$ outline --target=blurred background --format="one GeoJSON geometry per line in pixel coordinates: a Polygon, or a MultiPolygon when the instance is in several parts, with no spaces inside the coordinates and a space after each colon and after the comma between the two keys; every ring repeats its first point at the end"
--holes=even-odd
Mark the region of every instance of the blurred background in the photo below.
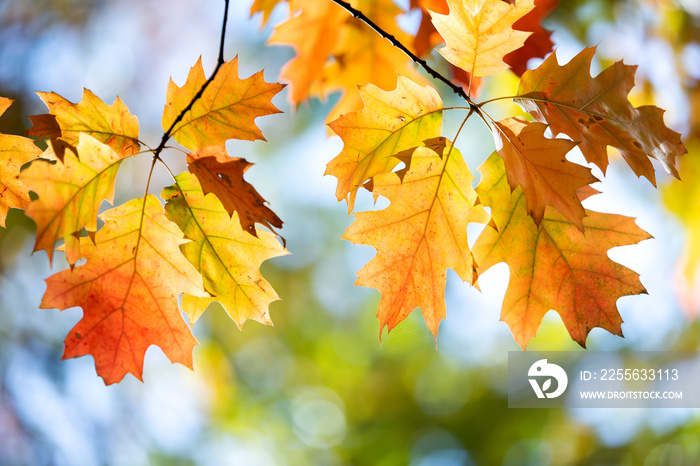
{"type": "MultiPolygon", "coordinates": [[[[52,272],[44,253],[31,254],[35,226],[20,211],[10,211],[7,230],[0,230],[0,465],[410,465],[414,466],[620,464],[700,464],[700,411],[694,409],[544,410],[507,408],[507,354],[519,349],[506,325],[498,320],[509,271],[503,263],[482,276],[480,293],[448,272],[447,319],[441,323],[437,347],[418,310],[380,342],[376,314],[379,292],[354,286],[355,272],[373,256],[375,250],[339,239],[351,221],[345,204],[335,202],[335,178],[323,176],[325,165],[343,148],[340,139],[329,136],[323,122],[338,95],[292,107],[283,91],[273,102],[286,113],[256,120],[269,142],[229,142],[228,152],[256,163],[245,175],[285,222],[282,232],[291,255],[265,262],[262,271],[282,299],[270,305],[274,328],[248,322],[240,332],[221,308],[210,308],[193,328],[200,345],[194,350],[195,372],[171,363],[154,346],[147,353],[143,384],[130,375],[118,385],[105,387],[90,357],[60,361],[65,335],[80,318],[82,310],[38,310],[46,277],[66,266],[58,260],[52,272]]],[[[619,299],[625,339],[595,328],[586,343],[591,350],[698,350],[700,297],[697,269],[700,244],[700,4],[697,0],[566,0],[547,21],[562,64],[585,47],[598,44],[594,74],[619,59],[639,66],[633,104],[653,103],[667,110],[665,123],[682,134],[690,153],[681,160],[681,183],[659,172],[659,191],[615,160],[587,208],[631,216],[656,239],[611,251],[610,257],[637,271],[650,294],[619,299]]],[[[17,100],[0,121],[0,132],[21,134],[30,124],[26,116],[46,112],[34,91],[53,91],[77,103],[85,86],[110,105],[118,95],[139,119],[142,139],[154,147],[162,135],[160,121],[169,77],[181,86],[200,54],[208,74],[217,59],[223,0],[0,0],[0,94],[17,100]]],[[[250,19],[251,0],[232,1],[225,58],[239,57],[242,77],[263,69],[267,81],[277,81],[281,66],[295,54],[291,48],[265,45],[272,28],[290,14],[282,4],[263,28],[259,14],[250,19]]],[[[556,313],[550,312],[528,349],[580,351],[556,313]]],[[[460,147],[473,173],[494,148],[488,130],[472,118],[460,147]]],[[[116,205],[142,193],[149,156],[126,160],[118,178],[116,205]]],[[[480,98],[514,94],[518,79],[506,72],[490,81],[480,98]]],[[[185,168],[182,155],[175,151],[163,157],[176,172],[185,168]]],[[[155,194],[172,182],[161,167],[151,191],[155,194]]],[[[418,27],[418,15],[408,12],[399,23],[410,32],[418,27]]],[[[513,114],[511,103],[491,106],[491,115],[513,114]]],[[[374,208],[369,196],[359,200],[361,208],[374,208]]],[[[460,121],[445,121],[447,136],[460,121]]],[[[408,1],[395,2],[408,11],[408,1]]]]}

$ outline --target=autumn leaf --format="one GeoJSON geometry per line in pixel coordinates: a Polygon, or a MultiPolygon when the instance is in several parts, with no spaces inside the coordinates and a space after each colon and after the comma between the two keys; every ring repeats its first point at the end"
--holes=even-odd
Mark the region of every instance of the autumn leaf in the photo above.
{"type": "Polygon", "coordinates": [[[429,11],[445,15],[449,14],[447,0],[411,0],[410,5],[411,9],[420,9],[421,19],[418,30],[413,41],[413,48],[416,55],[421,56],[429,52],[435,46],[444,41],[432,22],[429,11]]]}
{"type": "Polygon", "coordinates": [[[492,218],[498,230],[487,227],[478,238],[473,248],[474,257],[483,272],[499,262],[507,263],[510,270],[510,280],[504,301],[501,319],[508,324],[518,344],[524,348],[535,334],[545,314],[551,310],[558,312],[573,339],[583,346],[591,329],[601,327],[617,335],[622,335],[621,327],[622,319],[616,307],[617,300],[623,296],[646,293],[636,273],[610,260],[607,253],[613,247],[635,244],[651,236],[636,226],[633,218],[589,211],[584,219],[585,235],[556,211],[548,208],[538,228],[527,213],[523,191],[519,188],[512,192],[506,178],[502,159],[494,154],[479,168],[484,177],[475,190],[483,204],[490,207],[492,218]]]}
{"type": "Polygon", "coordinates": [[[495,123],[498,130],[494,132],[499,154],[503,159],[508,182],[512,191],[518,186],[522,186],[527,206],[527,211],[538,226],[541,222],[547,205],[554,206],[570,222],[583,232],[583,219],[585,212],[577,194],[577,189],[598,181],[591,173],[590,169],[567,161],[565,156],[576,144],[570,140],[560,139],[549,139],[543,135],[548,126],[542,123],[532,122],[517,117],[505,119],[495,123]]]}
{"type": "Polygon", "coordinates": [[[25,135],[35,137],[39,139],[49,138],[55,155],[57,159],[62,161],[66,150],[70,150],[74,153],[77,153],[77,149],[62,138],[62,132],[55,115],[49,114],[42,114],[28,117],[34,126],[25,131],[25,135]]]}
{"type": "Polygon", "coordinates": [[[390,206],[384,210],[357,213],[355,221],[342,237],[358,244],[370,245],[376,248],[378,254],[358,272],[357,285],[377,288],[382,294],[378,312],[381,330],[386,326],[390,331],[416,308],[420,307],[429,329],[436,337],[439,324],[446,314],[444,296],[447,267],[452,268],[465,281],[472,283],[475,279],[475,265],[467,241],[467,222],[488,223],[488,216],[481,206],[475,207],[476,195],[471,185],[473,178],[459,151],[442,137],[426,141],[426,146],[417,148],[410,158],[410,168],[401,181],[396,173],[388,173],[374,177],[374,192],[390,200],[390,206]]]}
{"type": "MultiPolygon", "coordinates": [[[[416,55],[420,56],[428,54],[433,48],[444,41],[432,22],[429,11],[447,15],[449,12],[447,0],[411,0],[410,4],[412,9],[416,8],[420,8],[421,16],[421,21],[417,32],[413,41],[413,48],[416,55]]],[[[467,71],[450,63],[449,69],[452,82],[468,90],[470,96],[477,96],[483,82],[482,77],[474,77],[467,71]]]]}
{"type": "Polygon", "coordinates": [[[84,316],[70,332],[65,341],[64,359],[91,354],[94,358],[97,371],[107,385],[118,382],[128,373],[132,373],[141,381],[145,352],[152,345],[159,346],[170,360],[192,368],[192,350],[197,343],[178,309],[178,297],[182,292],[198,296],[206,296],[202,288],[202,278],[180,253],[178,246],[185,242],[177,226],[166,219],[162,205],[154,196],[148,195],[102,213],[99,217],[107,223],[95,234],[95,242],[86,237],[80,239],[82,250],[86,252],[87,262],[83,265],[57,273],[47,279],[47,289],[41,304],[42,309],[57,308],[63,310],[77,305],[83,309],[84,316]]]}
{"type": "Polygon", "coordinates": [[[505,55],[521,47],[530,33],[513,29],[513,24],[534,8],[533,0],[518,0],[515,5],[510,5],[500,0],[448,0],[450,13],[446,15],[431,12],[433,24],[446,42],[446,46],[438,50],[447,60],[476,77],[489,76],[506,70],[509,66],[502,60],[505,55]]]}
{"type": "Polygon", "coordinates": [[[534,0],[534,8],[513,24],[513,29],[533,33],[527,37],[523,46],[507,54],[503,59],[517,76],[522,76],[527,69],[528,61],[533,58],[544,58],[553,50],[554,44],[551,39],[552,32],[543,28],[541,24],[542,20],[551,14],[557,6],[558,2],[555,0],[534,0]]]}
{"type": "Polygon", "coordinates": [[[279,298],[271,286],[262,276],[259,271],[262,262],[270,258],[287,254],[274,234],[264,231],[258,232],[258,237],[252,236],[240,226],[236,213],[231,217],[217,198],[210,194],[205,196],[196,178],[191,174],[185,172],[176,177],[177,186],[165,188],[162,195],[167,202],[165,208],[167,218],[176,223],[190,241],[180,246],[183,255],[202,274],[205,289],[211,294],[212,298],[206,298],[184,295],[182,303],[183,310],[193,325],[210,302],[218,301],[240,328],[248,318],[266,324],[271,324],[268,308],[270,303],[279,298]]]}
{"type": "MultiPolygon", "coordinates": [[[[82,100],[75,104],[55,93],[37,92],[39,96],[49,108],[50,114],[54,116],[60,130],[60,139],[70,146],[76,146],[79,141],[80,133],[87,134],[110,147],[119,154],[126,157],[138,153],[140,146],[138,140],[139,128],[137,119],[129,113],[128,109],[118,97],[112,105],[108,106],[89,90],[84,88],[82,100]]],[[[39,115],[34,117],[33,122],[38,122],[42,125],[27,134],[41,136],[49,136],[53,140],[57,139],[55,131],[48,116],[39,115]]],[[[61,161],[65,145],[55,145],[56,154],[61,161]]]]}
{"type": "Polygon", "coordinates": [[[273,10],[282,0],[254,0],[250,12],[251,17],[257,13],[263,13],[262,23],[263,25],[267,23],[273,10]]]}
{"type": "MultiPolygon", "coordinates": [[[[248,78],[240,79],[238,75],[238,60],[235,58],[221,67],[200,98],[196,100],[192,107],[173,128],[170,134],[181,144],[189,149],[194,150],[209,146],[220,146],[230,139],[251,140],[266,140],[253,120],[260,116],[281,113],[270,100],[283,89],[284,85],[265,82],[261,71],[248,78]]],[[[164,130],[168,131],[180,113],[185,109],[207,81],[200,58],[190,71],[186,83],[180,88],[171,79],[168,86],[162,124],[164,130]]]]}
{"type": "Polygon", "coordinates": [[[84,228],[89,232],[94,232],[98,229],[96,221],[98,210],[103,200],[112,202],[113,198],[115,178],[121,161],[124,157],[86,133],[81,133],[77,147],[80,158],[76,157],[71,151],[66,151],[62,162],[53,160],[53,150],[50,145],[42,160],[36,161],[19,175],[21,182],[37,194],[38,198],[29,204],[26,213],[37,224],[37,230],[34,251],[45,250],[51,262],[56,240],[63,238],[67,242],[66,255],[70,264],[74,264],[81,256],[78,242],[72,241],[70,237],[76,235],[84,228]]]}
{"type": "MultiPolygon", "coordinates": [[[[27,187],[19,181],[20,169],[26,163],[36,158],[41,154],[41,150],[35,146],[32,140],[24,137],[13,135],[0,134],[0,226],[5,227],[6,218],[10,208],[26,209],[30,201],[29,193],[27,187]]],[[[0,97],[0,117],[10,107],[13,101],[4,97],[0,97]]]]}
{"type": "Polygon", "coordinates": [[[564,133],[577,142],[587,161],[596,164],[605,173],[608,164],[607,145],[617,148],[637,176],[643,176],[656,186],[655,172],[649,157],[657,159],[668,173],[678,178],[675,162],[676,157],[686,153],[679,134],[667,128],[663,120],[663,110],[649,105],[634,108],[626,97],[634,85],[635,66],[625,65],[620,61],[607,68],[593,79],[590,74],[590,65],[595,51],[594,47],[584,49],[563,67],[558,64],[555,53],[551,54],[539,67],[524,74],[519,86],[517,103],[541,122],[548,123],[555,134],[564,133]]]}
{"type": "Polygon", "coordinates": [[[297,14],[277,27],[268,41],[272,44],[282,44],[294,46],[296,53],[296,57],[289,61],[283,68],[280,74],[280,79],[290,83],[290,100],[297,105],[308,98],[309,92],[314,82],[323,71],[331,54],[338,45],[341,38],[341,29],[348,17],[347,12],[331,1],[318,2],[318,0],[291,0],[291,10],[297,14]]]}
{"type": "Polygon", "coordinates": [[[219,199],[230,216],[237,212],[241,226],[244,230],[256,236],[255,222],[260,223],[271,229],[274,227],[281,228],[283,223],[275,213],[265,205],[265,200],[242,176],[252,164],[244,159],[235,157],[229,157],[224,146],[204,147],[187,155],[188,170],[197,177],[205,194],[212,193],[219,199]]]}
{"type": "Polygon", "coordinates": [[[364,108],[360,111],[344,115],[329,124],[330,128],[344,141],[344,149],[327,166],[326,173],[338,178],[336,194],[338,200],[347,199],[350,211],[353,207],[357,189],[374,176],[391,171],[400,161],[392,155],[405,150],[421,146],[424,140],[440,136],[442,127],[442,103],[437,92],[429,86],[423,87],[400,75],[396,90],[386,92],[371,84],[360,86],[360,90],[364,103],[364,108]]]}
{"type": "MultiPolygon", "coordinates": [[[[314,96],[325,97],[331,93],[338,91],[342,92],[341,98],[328,115],[327,121],[333,121],[341,115],[362,109],[362,100],[357,86],[370,83],[386,91],[396,88],[397,82],[397,74],[408,77],[415,82],[424,82],[422,76],[416,72],[410,59],[402,52],[361,21],[348,15],[340,33],[340,38],[325,67],[312,86],[310,94],[314,96]]],[[[401,43],[408,44],[412,38],[398,26],[396,19],[399,14],[403,13],[392,0],[356,0],[351,3],[360,10],[401,43]]]]}

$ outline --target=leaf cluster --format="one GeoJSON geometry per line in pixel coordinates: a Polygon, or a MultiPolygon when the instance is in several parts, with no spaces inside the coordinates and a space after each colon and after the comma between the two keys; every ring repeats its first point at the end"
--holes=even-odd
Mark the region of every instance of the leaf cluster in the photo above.
{"type": "MultiPolygon", "coordinates": [[[[399,8],[390,0],[255,0],[252,13],[262,12],[264,22],[279,3],[289,8],[289,19],[275,27],[269,43],[292,45],[297,53],[280,72],[293,105],[338,91],[343,95],[328,116],[329,128],[343,140],[343,150],[328,163],[326,173],[338,178],[336,196],[356,217],[342,238],[376,247],[377,255],[359,272],[357,284],[378,289],[382,295],[378,313],[381,328],[392,329],[419,306],[433,335],[446,314],[444,293],[448,267],[464,281],[477,286],[479,276],[496,263],[507,262],[511,277],[501,315],[523,348],[535,334],[546,311],[559,311],[573,339],[583,345],[591,328],[600,327],[621,335],[617,298],[645,292],[636,273],[608,259],[607,250],[649,238],[629,217],[588,211],[581,202],[596,191],[589,185],[598,181],[589,168],[566,159],[575,147],[605,174],[609,147],[617,149],[635,174],[657,184],[652,159],[677,178],[676,157],[686,153],[679,135],[665,126],[662,110],[654,106],[634,107],[627,97],[634,84],[635,67],[617,62],[593,78],[589,72],[596,48],[586,48],[562,66],[553,52],[534,70],[527,70],[528,61],[551,53],[553,45],[541,22],[557,5],[553,0],[411,0],[421,17],[420,28],[412,35],[398,28],[399,8]],[[492,131],[495,151],[479,169],[483,177],[478,186],[457,145],[462,128],[474,116],[492,131]],[[509,71],[521,78],[516,95],[478,102],[478,89],[490,76],[509,71]],[[487,111],[489,102],[512,98],[529,116],[494,120],[487,111]],[[361,188],[390,200],[389,208],[355,213],[355,197],[361,188]],[[464,107],[445,107],[440,92],[429,84],[419,68],[464,99],[464,107]],[[442,120],[445,111],[464,114],[456,134],[443,135],[442,120]],[[466,234],[469,223],[487,225],[471,248],[466,234]],[[438,72],[428,62],[445,59],[449,75],[438,72]]],[[[208,78],[200,60],[193,66],[183,86],[169,82],[162,119],[163,137],[154,149],[139,139],[139,123],[119,98],[109,106],[87,89],[78,104],[51,92],[38,92],[49,113],[30,117],[34,125],[26,134],[49,145],[43,152],[31,138],[1,134],[0,219],[3,225],[9,208],[22,209],[38,225],[34,250],[63,251],[70,267],[49,277],[41,308],[81,307],[85,315],[66,337],[64,358],[92,354],[99,375],[109,384],[120,381],[128,372],[141,379],[146,348],[157,344],[171,360],[191,367],[195,341],[190,329],[212,301],[220,302],[239,327],[249,318],[270,325],[268,306],[279,297],[258,270],[264,260],[287,253],[272,231],[283,223],[244,176],[251,163],[227,153],[226,140],[266,140],[254,120],[280,112],[271,101],[285,85],[265,82],[261,72],[240,79],[237,58],[224,62],[223,50],[228,7],[227,1],[218,65],[208,78]],[[163,188],[160,200],[150,194],[99,213],[102,201],[113,202],[115,178],[124,159],[138,156],[153,158],[144,193],[148,193],[155,164],[161,164],[171,173],[174,185],[163,188]],[[160,157],[171,138],[180,144],[189,170],[176,176],[160,157]]],[[[0,97],[0,114],[12,101],[0,97]]]]}

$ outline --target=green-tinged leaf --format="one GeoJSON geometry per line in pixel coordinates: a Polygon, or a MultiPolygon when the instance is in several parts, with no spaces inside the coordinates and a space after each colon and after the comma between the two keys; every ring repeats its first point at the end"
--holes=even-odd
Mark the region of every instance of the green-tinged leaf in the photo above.
{"type": "Polygon", "coordinates": [[[232,218],[213,193],[205,196],[195,176],[186,172],[176,176],[177,186],[165,188],[162,195],[166,202],[166,216],[183,231],[186,238],[193,240],[180,246],[182,253],[202,275],[206,291],[211,294],[212,298],[183,297],[183,309],[193,325],[210,302],[220,302],[239,327],[249,318],[265,324],[271,324],[268,307],[270,303],[279,298],[269,283],[264,279],[259,270],[262,263],[269,258],[288,254],[273,234],[266,231],[259,231],[257,238],[242,229],[235,212],[232,218]]]}

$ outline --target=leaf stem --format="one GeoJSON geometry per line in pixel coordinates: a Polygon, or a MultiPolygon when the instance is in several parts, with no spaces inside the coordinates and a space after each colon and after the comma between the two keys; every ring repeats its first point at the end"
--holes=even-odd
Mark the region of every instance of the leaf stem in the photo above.
{"type": "Polygon", "coordinates": [[[403,52],[419,65],[431,76],[435,79],[441,81],[450,87],[455,93],[466,101],[469,105],[471,110],[479,114],[480,110],[479,106],[472,100],[462,87],[457,85],[430,66],[426,61],[422,59],[412,52],[391,34],[386,31],[370,19],[361,11],[354,8],[348,2],[341,0],[330,0],[346,10],[356,18],[368,25],[382,37],[386,39],[395,47],[403,52]]]}
{"type": "Polygon", "coordinates": [[[500,96],[502,97],[498,97],[487,100],[479,103],[480,107],[481,106],[497,101],[511,99],[522,98],[522,96],[500,96]]]}

